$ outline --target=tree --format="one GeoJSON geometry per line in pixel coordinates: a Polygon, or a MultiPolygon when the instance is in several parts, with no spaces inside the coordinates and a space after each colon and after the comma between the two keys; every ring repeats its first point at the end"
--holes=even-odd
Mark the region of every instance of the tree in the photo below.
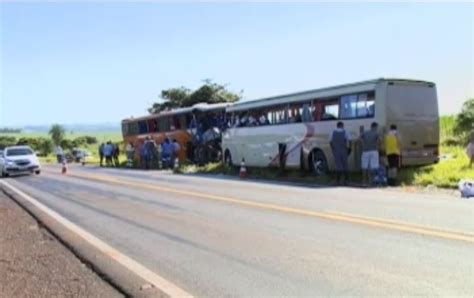
{"type": "Polygon", "coordinates": [[[241,99],[243,91],[239,93],[234,93],[228,90],[227,89],[227,85],[222,85],[215,83],[208,79],[209,80],[204,80],[204,85],[193,91],[185,87],[173,88],[161,91],[160,102],[155,103],[147,110],[151,113],[157,113],[161,111],[182,107],[188,107],[198,103],[212,103],[231,102],[235,102],[241,99]]]}
{"type": "Polygon", "coordinates": [[[39,144],[39,148],[38,149],[40,152],[42,156],[47,156],[51,154],[53,150],[53,143],[50,139],[42,138],[39,144]]]}
{"type": "Polygon", "coordinates": [[[51,138],[55,145],[59,145],[61,142],[65,137],[65,133],[66,131],[64,127],[58,124],[53,124],[49,132],[49,133],[51,136],[51,138]]]}
{"type": "Polygon", "coordinates": [[[67,150],[72,150],[78,144],[75,144],[72,140],[68,139],[62,139],[59,144],[62,148],[62,149],[67,150]]]}
{"type": "Polygon", "coordinates": [[[474,98],[471,98],[466,101],[463,105],[461,113],[457,116],[455,124],[454,131],[457,135],[464,135],[474,130],[474,98]]]}

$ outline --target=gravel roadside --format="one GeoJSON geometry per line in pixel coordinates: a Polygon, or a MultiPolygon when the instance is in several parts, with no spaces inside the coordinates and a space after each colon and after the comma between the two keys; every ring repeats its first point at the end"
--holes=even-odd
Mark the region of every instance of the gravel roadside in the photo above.
{"type": "Polygon", "coordinates": [[[123,295],[104,281],[77,258],[46,230],[39,225],[30,215],[4,194],[0,191],[0,297],[123,297],[123,295]]]}

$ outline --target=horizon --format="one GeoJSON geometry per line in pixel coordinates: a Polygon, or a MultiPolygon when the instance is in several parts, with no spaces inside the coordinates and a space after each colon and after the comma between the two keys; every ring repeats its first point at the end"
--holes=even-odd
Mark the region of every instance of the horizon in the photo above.
{"type": "Polygon", "coordinates": [[[397,77],[431,81],[437,84],[440,115],[452,115],[459,112],[464,101],[474,96],[474,3],[247,3],[40,3],[2,3],[0,7],[2,46],[0,64],[0,127],[39,126],[60,123],[65,125],[106,123],[117,124],[124,118],[146,115],[148,106],[157,101],[161,90],[183,86],[195,90],[207,77],[220,84],[229,84],[228,89],[235,92],[243,90],[243,101],[361,81],[381,77],[397,77]]]}

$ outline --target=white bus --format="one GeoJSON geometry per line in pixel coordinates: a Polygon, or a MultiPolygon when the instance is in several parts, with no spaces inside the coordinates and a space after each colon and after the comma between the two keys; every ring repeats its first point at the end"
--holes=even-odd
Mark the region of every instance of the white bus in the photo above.
{"type": "Polygon", "coordinates": [[[343,122],[353,141],[348,165],[352,171],[360,169],[361,145],[357,140],[363,131],[369,129],[372,122],[378,122],[381,134],[392,124],[397,125],[402,139],[402,166],[425,165],[437,162],[439,154],[439,119],[436,87],[434,83],[416,80],[382,78],[373,80],[283,95],[239,103],[227,108],[226,112],[231,115],[231,127],[223,135],[222,143],[224,162],[230,165],[239,165],[243,158],[247,165],[257,167],[272,167],[297,168],[310,171],[318,175],[334,170],[335,166],[329,144],[330,136],[338,121],[343,122]]]}

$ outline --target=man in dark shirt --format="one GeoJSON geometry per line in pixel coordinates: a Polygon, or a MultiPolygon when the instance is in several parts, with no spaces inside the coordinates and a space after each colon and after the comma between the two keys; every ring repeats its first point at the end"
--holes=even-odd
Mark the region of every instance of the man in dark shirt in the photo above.
{"type": "Polygon", "coordinates": [[[367,186],[367,183],[372,184],[373,175],[380,165],[379,160],[380,136],[378,132],[378,125],[375,121],[371,125],[371,129],[362,133],[361,137],[362,149],[361,166],[363,173],[363,184],[367,186]]]}
{"type": "Polygon", "coordinates": [[[336,167],[336,179],[338,186],[341,181],[341,176],[343,176],[343,184],[346,185],[348,181],[349,177],[348,172],[348,155],[350,144],[350,139],[349,135],[345,129],[343,122],[337,122],[337,128],[332,132],[330,142],[331,147],[336,167]]]}

